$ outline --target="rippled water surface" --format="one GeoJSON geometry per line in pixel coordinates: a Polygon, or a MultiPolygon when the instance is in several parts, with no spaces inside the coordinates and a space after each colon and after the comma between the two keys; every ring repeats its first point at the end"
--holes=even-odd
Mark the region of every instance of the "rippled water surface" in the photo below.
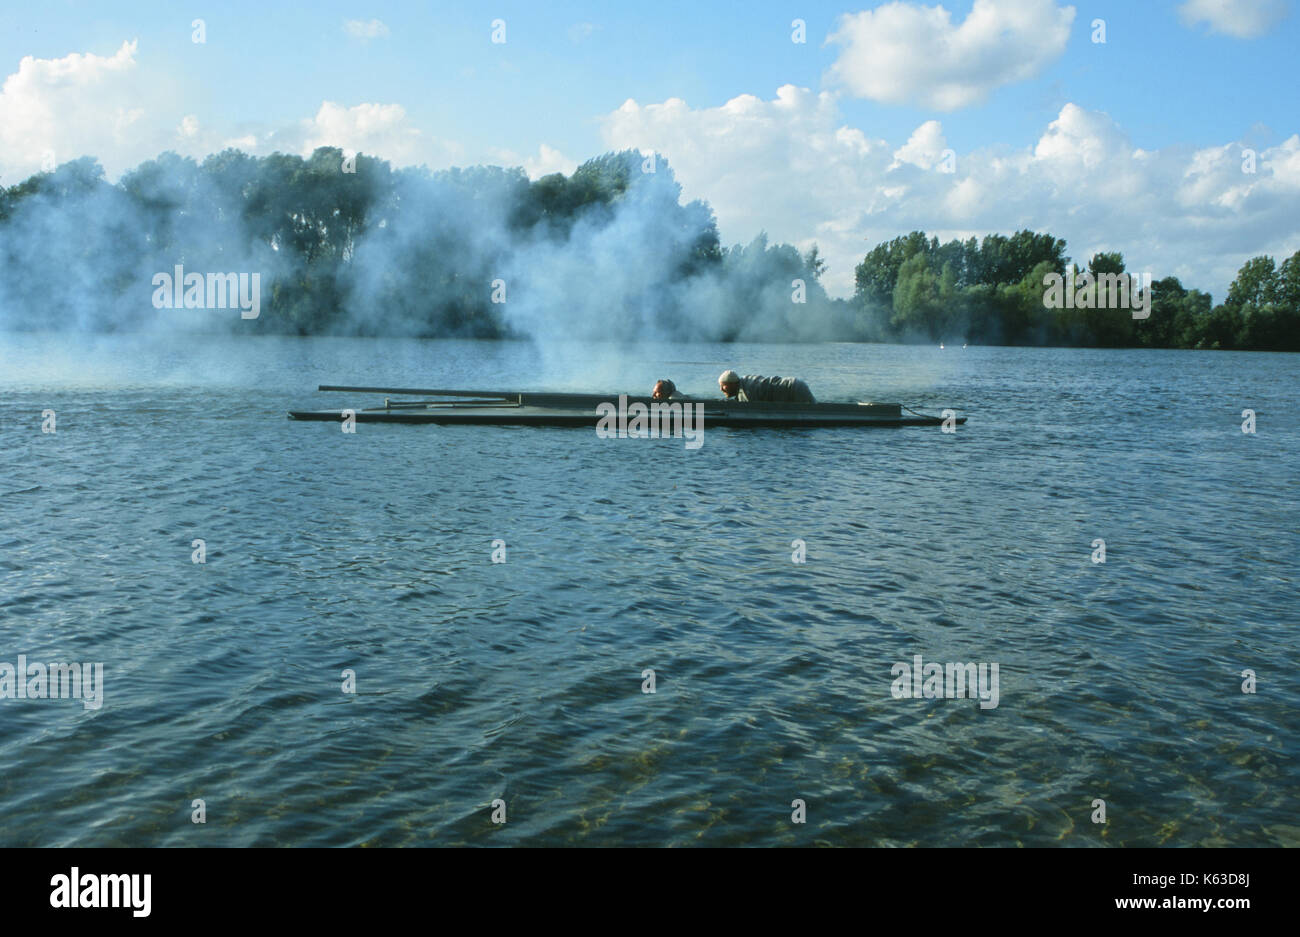
{"type": "Polygon", "coordinates": [[[0,843],[7,845],[444,845],[457,844],[1300,845],[1296,634],[1300,616],[1300,355],[848,345],[560,347],[507,343],[0,336],[0,661],[103,661],[106,693],[98,711],[75,700],[0,699],[0,843]],[[590,429],[410,426],[307,424],[285,420],[286,409],[371,405],[373,400],[315,393],[318,382],[644,392],[661,376],[704,394],[723,368],[804,376],[821,399],[896,400],[925,411],[955,407],[971,419],[953,436],[934,429],[708,430],[698,451],[677,440],[599,440],[590,429]],[[892,698],[892,665],[924,661],[999,663],[1000,701],[892,698]],[[1244,408],[1257,412],[1258,433],[1241,432],[1244,408]],[[806,801],[807,824],[791,823],[793,800],[806,801]],[[792,540],[807,542],[807,563],[792,563],[792,540]],[[195,798],[206,802],[207,824],[190,822],[195,798]],[[206,564],[192,563],[193,540],[206,541],[206,564]],[[343,670],[356,672],[356,694],[342,693],[343,670]],[[490,561],[495,539],[506,541],[506,563],[490,561]],[[1257,674],[1257,693],[1241,692],[1245,669],[1257,674]],[[1106,802],[1107,823],[1091,822],[1096,798],[1106,802]],[[1095,539],[1105,539],[1106,563],[1092,562],[1095,539]],[[644,670],[654,669],[656,693],[642,693],[644,670]],[[48,408],[58,431],[40,431],[48,408]],[[491,822],[499,798],[508,822],[491,822]]]}

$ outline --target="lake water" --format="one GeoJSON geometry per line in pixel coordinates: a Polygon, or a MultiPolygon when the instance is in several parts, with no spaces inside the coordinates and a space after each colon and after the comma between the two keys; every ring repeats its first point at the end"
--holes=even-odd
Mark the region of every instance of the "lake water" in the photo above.
{"type": "Polygon", "coordinates": [[[104,695],[98,710],[73,699],[0,699],[0,844],[9,845],[1224,845],[1300,845],[1296,626],[1300,620],[1300,356],[1239,353],[832,345],[538,346],[520,343],[0,335],[0,661],[103,662],[104,695]],[[315,393],[317,383],[645,392],[661,376],[703,395],[721,370],[804,376],[820,399],[898,401],[928,413],[952,406],[971,420],[952,435],[936,429],[708,430],[699,450],[672,439],[599,440],[591,429],[399,426],[288,422],[286,409],[373,405],[373,398],[315,393]],[[895,699],[891,667],[923,661],[998,663],[998,706],[971,699],[895,699]],[[1245,408],[1257,412],[1257,433],[1241,432],[1245,408]],[[506,562],[492,563],[492,541],[506,541],[506,562]],[[54,410],[56,433],[42,433],[42,410],[54,410]],[[806,563],[792,563],[793,540],[806,542],[806,563]],[[191,823],[195,799],[204,800],[206,824],[191,823]],[[193,563],[194,539],[206,541],[206,563],[193,563]],[[806,823],[791,822],[794,800],[805,802],[806,823]]]}

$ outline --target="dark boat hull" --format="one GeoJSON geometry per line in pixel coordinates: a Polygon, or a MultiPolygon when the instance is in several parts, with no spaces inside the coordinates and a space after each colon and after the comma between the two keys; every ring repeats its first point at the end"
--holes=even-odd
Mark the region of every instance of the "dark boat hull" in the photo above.
{"type": "MultiPolygon", "coordinates": [[[[433,398],[420,400],[394,400],[386,397],[383,407],[351,410],[288,411],[290,420],[342,422],[350,416],[357,422],[371,423],[571,426],[620,425],[620,420],[632,418],[627,408],[644,406],[651,425],[665,426],[671,416],[677,426],[684,413],[672,413],[688,409],[694,426],[702,409],[703,425],[730,427],[865,427],[936,426],[945,423],[943,418],[911,412],[906,416],[900,404],[852,403],[763,403],[675,398],[668,404],[645,397],[544,392],[507,392],[320,385],[320,390],[354,393],[376,393],[433,398]]],[[[955,417],[953,423],[965,423],[965,417],[955,417]]]]}
{"type": "MultiPolygon", "coordinates": [[[[846,405],[767,405],[739,404],[722,406],[705,404],[703,419],[705,427],[876,427],[937,426],[943,423],[942,417],[905,415],[888,405],[873,407],[846,405]]],[[[608,416],[597,412],[595,407],[495,406],[452,404],[433,404],[419,407],[402,405],[353,411],[356,423],[373,423],[556,426],[595,426],[608,416]]],[[[343,422],[346,413],[339,410],[289,411],[288,418],[303,421],[343,422]]],[[[956,417],[954,423],[965,423],[966,417],[956,417]]]]}

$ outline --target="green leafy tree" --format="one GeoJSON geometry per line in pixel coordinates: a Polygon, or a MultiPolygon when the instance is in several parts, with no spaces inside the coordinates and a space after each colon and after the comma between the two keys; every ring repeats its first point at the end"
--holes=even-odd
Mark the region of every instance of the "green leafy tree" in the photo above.
{"type": "Polygon", "coordinates": [[[814,279],[820,279],[827,266],[825,261],[820,254],[818,246],[814,243],[811,248],[807,251],[803,257],[804,267],[808,274],[814,279]]]}
{"type": "Polygon", "coordinates": [[[890,320],[891,327],[906,340],[924,338],[934,341],[941,337],[943,312],[939,278],[930,266],[926,252],[917,252],[900,266],[897,284],[893,294],[893,314],[890,320]]]}
{"type": "Polygon", "coordinates": [[[1279,285],[1278,273],[1273,258],[1266,256],[1258,256],[1249,260],[1239,269],[1238,274],[1230,286],[1224,302],[1225,306],[1240,311],[1248,307],[1259,308],[1272,303],[1277,298],[1279,285]]]}
{"type": "Polygon", "coordinates": [[[1240,268],[1223,304],[1225,312],[1216,322],[1216,337],[1223,347],[1229,347],[1219,333],[1226,329],[1223,319],[1230,319],[1237,327],[1232,339],[1233,347],[1255,350],[1287,347],[1294,343],[1295,317],[1287,302],[1287,293],[1291,290],[1292,268],[1279,272],[1272,257],[1259,256],[1249,260],[1240,268]]]}
{"type": "Polygon", "coordinates": [[[894,291],[903,264],[914,255],[928,253],[930,242],[923,232],[915,231],[874,247],[855,270],[855,299],[864,306],[891,304],[894,291]]]}

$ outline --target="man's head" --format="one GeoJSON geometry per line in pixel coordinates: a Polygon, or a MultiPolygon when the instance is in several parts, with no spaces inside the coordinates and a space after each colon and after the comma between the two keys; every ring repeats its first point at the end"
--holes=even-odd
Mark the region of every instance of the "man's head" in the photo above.
{"type": "Polygon", "coordinates": [[[656,400],[666,400],[672,397],[676,392],[675,384],[671,380],[661,379],[655,383],[652,393],[652,398],[656,400]]]}
{"type": "Polygon", "coordinates": [[[722,373],[719,378],[719,386],[722,393],[729,398],[737,396],[740,389],[740,377],[734,370],[727,370],[722,373]]]}

